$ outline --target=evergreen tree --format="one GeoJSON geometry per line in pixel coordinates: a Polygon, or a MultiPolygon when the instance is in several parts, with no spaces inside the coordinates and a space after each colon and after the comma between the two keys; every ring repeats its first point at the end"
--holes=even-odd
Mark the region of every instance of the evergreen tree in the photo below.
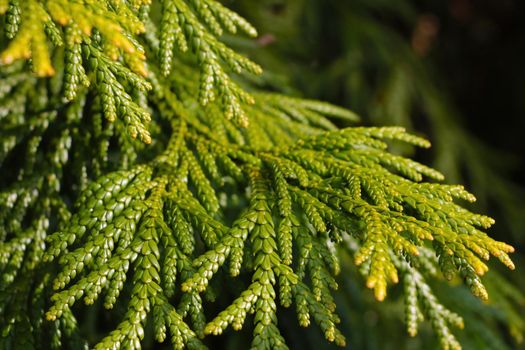
{"type": "MultiPolygon", "coordinates": [[[[318,325],[327,341],[346,346],[332,290],[337,290],[342,261],[350,257],[377,300],[385,300],[389,285],[402,284],[407,333],[414,337],[422,320],[428,320],[443,349],[460,349],[453,330],[464,326],[461,309],[449,310],[437,297],[432,284],[443,280],[463,280],[474,296],[486,301],[489,296],[481,278],[488,270],[486,262],[492,255],[513,270],[510,245],[491,239],[484,231],[493,224],[492,218],[467,211],[461,202],[476,199],[461,186],[441,184],[442,173],[389,151],[393,142],[428,148],[430,142],[399,127],[336,127],[359,119],[353,112],[322,102],[262,91],[257,76],[263,69],[224,43],[224,33],[257,36],[255,28],[237,14],[214,0],[0,0],[0,11],[3,15],[0,99],[1,137],[0,292],[1,347],[14,349],[57,348],[136,349],[154,347],[152,340],[170,343],[173,348],[203,349],[228,328],[251,330],[250,342],[253,349],[288,348],[280,322],[287,307],[295,311],[298,326],[318,325]],[[96,326],[105,320],[109,326],[96,326]]],[[[500,299],[509,298],[504,280],[499,280],[500,299]]],[[[458,302],[471,299],[458,295],[458,302]]]]}
{"type": "MultiPolygon", "coordinates": [[[[447,183],[466,183],[479,200],[468,207],[480,211],[490,211],[496,218],[497,224],[490,235],[519,246],[523,244],[525,210],[523,186],[511,182],[511,170],[520,164],[520,120],[521,64],[510,65],[514,60],[519,61],[521,51],[518,29],[523,3],[516,1],[502,3],[458,1],[445,2],[402,0],[394,2],[379,0],[360,0],[346,1],[330,0],[260,1],[256,4],[248,0],[239,0],[234,3],[237,9],[253,21],[262,36],[258,41],[231,41],[253,55],[266,69],[261,81],[267,88],[291,94],[325,99],[348,106],[361,114],[363,123],[379,125],[401,125],[411,130],[416,129],[430,136],[433,141],[431,152],[420,152],[411,147],[396,145],[391,149],[398,154],[424,159],[445,174],[447,183]],[[451,101],[465,101],[465,95],[476,99],[466,104],[470,114],[462,115],[451,101]],[[495,71],[499,73],[488,82],[484,74],[495,71]],[[484,124],[491,126],[482,133],[484,140],[478,139],[484,124]],[[502,119],[495,124],[493,115],[501,115],[502,119]],[[511,51],[506,53],[505,44],[511,42],[511,51]],[[489,87],[491,93],[479,94],[489,87]],[[481,47],[485,53],[478,58],[481,47]],[[498,56],[497,60],[490,59],[491,55],[498,56]]],[[[484,349],[523,348],[524,312],[523,281],[518,274],[507,274],[501,270],[490,274],[483,280],[491,296],[490,302],[482,304],[465,300],[464,296],[449,298],[452,293],[465,293],[457,287],[451,290],[444,284],[433,285],[433,291],[451,308],[461,308],[466,328],[457,334],[464,349],[484,349]],[[507,344],[495,344],[490,340],[503,337],[513,338],[507,344]],[[513,282],[502,285],[502,275],[513,282]]],[[[338,306],[350,310],[368,310],[371,314],[368,324],[361,322],[362,313],[358,312],[347,322],[342,322],[341,329],[349,337],[354,348],[380,349],[395,348],[434,348],[431,336],[423,332],[415,340],[402,338],[402,310],[395,296],[378,308],[350,283],[342,284],[338,306]],[[400,337],[384,339],[381,335],[385,330],[400,337]]],[[[344,269],[353,269],[350,262],[344,269]]]]}

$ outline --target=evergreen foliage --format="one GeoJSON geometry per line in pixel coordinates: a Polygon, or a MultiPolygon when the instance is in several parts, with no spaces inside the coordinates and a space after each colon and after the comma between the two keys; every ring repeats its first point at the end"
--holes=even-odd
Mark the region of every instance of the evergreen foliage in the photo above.
{"type": "MultiPolygon", "coordinates": [[[[249,48],[255,59],[265,67],[264,82],[275,90],[296,94],[298,89],[307,96],[343,103],[361,114],[364,122],[376,125],[400,125],[410,130],[419,129],[432,136],[433,145],[431,165],[447,175],[447,181],[454,183],[467,183],[478,199],[476,209],[489,210],[499,219],[495,234],[505,238],[520,241],[525,227],[524,195],[522,186],[509,180],[512,162],[508,160],[509,152],[498,149],[468,128],[470,115],[462,115],[454,104],[458,98],[441,87],[460,84],[461,79],[449,79],[440,62],[444,52],[453,53],[445,31],[456,19],[451,15],[440,14],[438,8],[448,14],[451,8],[444,3],[429,1],[400,0],[394,3],[378,0],[364,0],[344,1],[333,0],[259,1],[256,5],[250,0],[235,1],[235,7],[254,21],[264,39],[257,42],[243,41],[241,46],[249,48]],[[262,45],[264,49],[253,49],[262,45]],[[294,57],[291,62],[286,57],[294,57]]],[[[395,150],[407,155],[414,155],[413,148],[396,146],[395,150]]],[[[471,9],[484,8],[483,4],[471,4],[471,9]]],[[[494,29],[495,23],[488,24],[485,30],[494,29]]],[[[449,32],[455,39],[461,37],[449,32]]],[[[466,79],[470,74],[460,75],[466,79]]]]}
{"type": "MultiPolygon", "coordinates": [[[[470,67],[470,61],[460,63],[461,57],[478,51],[469,45],[494,45],[506,36],[501,30],[505,25],[498,11],[482,14],[486,3],[471,3],[472,16],[466,24],[444,2],[402,0],[394,3],[378,0],[338,1],[334,0],[261,1],[256,4],[247,0],[235,1],[235,7],[253,21],[262,36],[256,43],[244,40],[241,46],[266,68],[262,83],[278,91],[325,99],[349,106],[361,114],[364,122],[379,125],[401,125],[410,130],[419,129],[433,138],[432,152],[415,152],[413,147],[395,145],[392,152],[427,160],[446,175],[448,183],[466,183],[479,200],[468,208],[482,211],[489,210],[497,219],[498,224],[492,231],[492,236],[519,245],[523,242],[524,195],[523,186],[510,180],[512,170],[518,170],[519,157],[515,147],[503,150],[496,146],[497,136],[490,141],[477,138],[470,126],[484,124],[477,113],[462,115],[454,105],[466,94],[475,97],[476,93],[466,92],[486,85],[476,83],[466,89],[464,84],[480,77],[461,69],[470,67]],[[497,29],[497,37],[473,34],[497,29]],[[446,73],[452,66],[463,74],[451,76],[446,73]],[[466,40],[471,40],[465,49],[458,48],[466,40]],[[449,86],[450,92],[437,88],[449,86]],[[443,56],[448,57],[446,65],[442,63],[443,56]],[[514,162],[510,154],[517,154],[514,162]]],[[[489,303],[477,303],[465,300],[466,292],[453,292],[443,283],[433,284],[433,290],[439,298],[462,308],[465,329],[458,334],[464,349],[523,349],[524,319],[523,287],[520,275],[494,270],[484,280],[491,296],[489,303]],[[503,275],[513,283],[501,283],[503,275]],[[451,293],[456,295],[455,302],[448,297],[451,293]],[[497,344],[492,342],[496,338],[504,341],[497,344]]],[[[400,321],[402,312],[397,294],[379,309],[350,283],[342,286],[338,306],[356,314],[340,329],[350,337],[355,348],[382,349],[392,346],[402,348],[435,347],[431,334],[421,332],[416,341],[403,338],[400,321]],[[360,326],[361,309],[377,314],[378,324],[371,317],[369,326],[360,326]],[[375,327],[400,336],[384,339],[375,327]],[[345,299],[343,295],[351,295],[352,301],[345,299]],[[369,336],[360,341],[361,333],[369,336]]],[[[505,131],[506,139],[517,139],[508,133],[520,127],[513,127],[511,113],[505,113],[506,119],[496,124],[505,131]]],[[[492,71],[493,62],[487,59],[475,65],[481,72],[492,71]]],[[[504,9],[500,4],[493,4],[492,10],[504,9]]],[[[344,269],[352,269],[351,262],[347,260],[344,269]]],[[[484,100],[473,105],[484,106],[488,101],[484,100]]],[[[505,95],[515,89],[505,89],[505,95]]]]}
{"type": "Polygon", "coordinates": [[[3,347],[26,349],[49,343],[51,348],[86,348],[91,341],[96,349],[140,349],[150,328],[157,342],[169,341],[175,349],[205,349],[206,337],[223,333],[229,327],[243,329],[247,318],[253,319],[252,349],[288,348],[278,325],[279,306],[295,309],[299,326],[318,325],[327,340],[343,347],[346,340],[337,327],[340,320],[333,295],[340,271],[339,250],[347,250],[378,301],[385,299],[389,285],[403,283],[408,334],[415,337],[421,319],[428,320],[444,350],[461,348],[450,327],[463,327],[462,318],[441,304],[428,280],[461,278],[475,296],[486,301],[488,294],[481,280],[491,255],[513,270],[512,247],[489,237],[484,231],[494,223],[491,218],[468,211],[457,202],[476,200],[463,186],[438,184],[444,177],[434,169],[389,152],[390,143],[403,143],[427,149],[429,142],[398,127],[354,127],[338,130],[333,120],[356,121],[354,113],[326,103],[258,91],[248,75],[261,73],[261,68],[220,41],[223,32],[257,35],[255,29],[241,17],[214,0],[178,0],[146,1],[0,0],[6,46],[0,55],[1,184],[0,219],[0,313],[3,347]],[[119,319],[117,326],[99,340],[86,339],[78,324],[80,298],[88,305],[102,303],[107,313],[119,319]],[[215,315],[207,311],[217,296],[219,282],[239,284],[237,297],[215,315]]]}

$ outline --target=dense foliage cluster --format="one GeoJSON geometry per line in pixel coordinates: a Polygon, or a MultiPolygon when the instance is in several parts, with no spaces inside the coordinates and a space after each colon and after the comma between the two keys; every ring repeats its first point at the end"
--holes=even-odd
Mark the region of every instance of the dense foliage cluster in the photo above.
{"type": "Polygon", "coordinates": [[[219,335],[229,327],[239,331],[253,314],[253,349],[288,348],[278,326],[278,305],[295,308],[299,325],[317,324],[328,341],[344,346],[332,290],[337,289],[340,250],[349,253],[378,301],[385,299],[389,285],[403,283],[408,334],[416,336],[419,322],[427,318],[445,350],[461,348],[449,326],[462,327],[462,318],[439,303],[427,280],[462,278],[475,296],[485,300],[489,297],[480,277],[489,269],[485,263],[492,255],[512,269],[511,246],[491,239],[484,231],[493,224],[492,218],[472,213],[456,202],[475,200],[463,187],[423,181],[444,179],[440,172],[387,151],[392,141],[428,148],[430,143],[398,127],[338,129],[330,119],[356,121],[354,113],[322,102],[292,98],[256,90],[247,74],[259,74],[262,69],[218,40],[223,32],[257,35],[253,26],[215,0],[173,0],[147,1],[0,0],[6,46],[0,55],[0,141],[1,187],[0,198],[0,314],[3,346],[27,349],[43,342],[53,348],[87,348],[88,341],[78,327],[76,302],[100,303],[120,318],[116,328],[94,343],[96,349],[140,349],[149,328],[157,341],[164,342],[168,336],[174,348],[204,349],[207,335],[219,335]],[[236,283],[235,296],[223,310],[211,316],[207,310],[217,297],[220,283],[236,283]]]}

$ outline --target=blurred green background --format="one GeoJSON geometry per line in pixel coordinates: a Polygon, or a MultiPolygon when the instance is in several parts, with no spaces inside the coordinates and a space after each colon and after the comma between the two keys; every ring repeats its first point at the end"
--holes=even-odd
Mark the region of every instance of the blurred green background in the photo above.
{"type": "MultiPolygon", "coordinates": [[[[350,108],[360,114],[364,125],[402,125],[434,142],[432,150],[420,151],[403,147],[395,151],[432,165],[445,174],[449,183],[462,183],[479,198],[473,209],[493,216],[498,224],[489,232],[495,238],[511,243],[519,251],[514,256],[518,271],[508,273],[495,264],[485,279],[491,299],[488,304],[482,304],[461,287],[438,282],[435,287],[445,304],[465,317],[465,330],[456,332],[465,349],[523,349],[524,317],[523,279],[525,246],[525,157],[525,117],[525,2],[520,0],[264,0],[230,0],[225,3],[242,14],[258,28],[260,36],[255,42],[229,38],[230,43],[263,65],[267,71],[257,82],[262,87],[299,96],[325,100],[350,108]]],[[[393,289],[388,301],[380,304],[374,301],[347,258],[347,272],[339,278],[340,288],[338,298],[343,330],[348,337],[349,349],[437,349],[436,340],[426,327],[416,339],[409,339],[404,330],[402,302],[396,297],[401,291],[393,289]]],[[[288,319],[285,315],[280,322],[292,348],[319,349],[330,348],[317,332],[304,332],[288,326],[288,319]]],[[[236,346],[229,337],[226,346],[236,346]]]]}

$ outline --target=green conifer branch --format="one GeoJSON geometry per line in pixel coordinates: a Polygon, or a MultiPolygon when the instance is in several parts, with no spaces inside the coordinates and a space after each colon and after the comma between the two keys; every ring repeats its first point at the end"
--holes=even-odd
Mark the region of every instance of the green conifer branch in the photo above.
{"type": "Polygon", "coordinates": [[[174,348],[204,348],[201,337],[222,333],[230,324],[236,331],[244,327],[248,314],[254,314],[252,349],[287,348],[277,323],[277,297],[283,307],[295,307],[299,325],[307,327],[313,319],[328,341],[344,346],[332,291],[338,288],[336,277],[340,270],[336,247],[350,240],[355,260],[378,301],[386,297],[389,284],[404,283],[409,335],[416,335],[420,314],[429,320],[444,349],[460,347],[448,325],[462,326],[459,317],[441,305],[424,279],[437,277],[438,268],[447,280],[459,275],[481,300],[489,296],[480,278],[488,269],[485,263],[492,255],[513,270],[510,245],[490,239],[483,231],[493,225],[493,219],[466,210],[455,201],[476,199],[461,187],[423,181],[444,179],[442,174],[417,162],[389,153],[388,143],[399,142],[429,148],[429,142],[398,127],[337,129],[327,117],[356,120],[354,113],[328,104],[254,91],[249,96],[223,67],[257,73],[259,68],[217,40],[223,29],[256,34],[249,24],[213,0],[160,1],[161,31],[137,35],[153,25],[144,14],[155,13],[147,1],[34,1],[0,3],[0,10],[6,13],[6,36],[14,38],[0,56],[2,65],[30,57],[37,77],[61,71],[48,81],[27,74],[22,63],[0,67],[3,84],[0,90],[1,165],[12,172],[0,175],[5,184],[0,193],[0,267],[1,271],[0,306],[5,344],[22,341],[37,345],[39,333],[47,332],[55,344],[83,344],[72,308],[81,299],[89,305],[102,298],[106,310],[122,304],[125,311],[117,327],[95,345],[95,349],[120,348],[140,349],[147,323],[152,322],[156,340],[163,342],[169,336],[174,348]],[[241,280],[247,276],[250,282],[236,299],[209,321],[203,311],[213,299],[215,279],[241,280]],[[185,42],[196,56],[196,60],[172,53],[175,42],[183,52],[185,42]],[[19,317],[11,305],[30,305],[35,314],[19,317]],[[66,47],[51,52],[42,36],[66,47]],[[207,104],[214,93],[223,99],[219,106],[207,104]],[[18,334],[31,330],[33,339],[19,340],[18,334]],[[43,314],[52,325],[50,330],[43,326],[43,314]],[[151,146],[133,143],[135,136],[151,146]],[[16,159],[20,151],[25,155],[23,162],[16,159]],[[179,70],[168,75],[172,66],[179,70]]]}

